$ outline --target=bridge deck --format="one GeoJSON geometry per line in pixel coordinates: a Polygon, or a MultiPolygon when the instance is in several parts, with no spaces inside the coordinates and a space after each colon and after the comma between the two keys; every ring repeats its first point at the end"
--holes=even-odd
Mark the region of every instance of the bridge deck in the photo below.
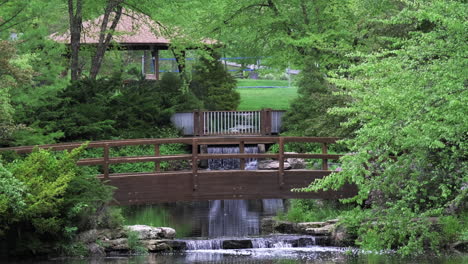
{"type": "Polygon", "coordinates": [[[354,196],[356,192],[355,186],[348,185],[340,191],[312,192],[294,192],[290,189],[306,187],[315,179],[328,175],[331,171],[291,170],[285,171],[284,184],[279,184],[277,171],[252,171],[231,170],[227,171],[198,171],[198,189],[193,189],[191,171],[183,171],[160,173],[114,174],[109,179],[109,183],[117,188],[115,195],[115,200],[124,205],[133,204],[147,204],[165,202],[206,200],[229,199],[256,199],[279,198],[337,199],[354,196]]]}

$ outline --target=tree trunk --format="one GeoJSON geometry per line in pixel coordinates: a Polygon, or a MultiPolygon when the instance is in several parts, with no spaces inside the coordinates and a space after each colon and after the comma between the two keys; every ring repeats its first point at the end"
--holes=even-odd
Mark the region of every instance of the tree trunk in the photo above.
{"type": "Polygon", "coordinates": [[[123,8],[121,4],[125,1],[122,0],[108,0],[107,4],[101,25],[99,38],[99,42],[97,46],[96,51],[91,63],[90,76],[91,79],[96,79],[97,76],[100,70],[105,53],[109,45],[116,27],[121,17],[123,8]],[[110,27],[108,28],[109,18],[113,19],[110,27]],[[114,17],[110,18],[112,13],[114,13],[114,17]]]}
{"type": "Polygon", "coordinates": [[[74,6],[74,0],[68,0],[69,23],[70,29],[70,50],[71,54],[70,58],[71,80],[74,81],[78,80],[80,76],[79,65],[79,58],[80,42],[82,27],[82,0],[76,0],[76,9],[74,6]]]}

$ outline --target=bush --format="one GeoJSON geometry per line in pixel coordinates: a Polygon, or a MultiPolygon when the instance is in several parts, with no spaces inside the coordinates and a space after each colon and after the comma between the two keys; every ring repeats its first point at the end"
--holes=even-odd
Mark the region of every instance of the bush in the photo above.
{"type": "Polygon", "coordinates": [[[34,117],[29,116],[17,121],[32,125],[36,130],[18,133],[16,139],[18,144],[34,144],[49,143],[50,139],[62,136],[61,141],[92,140],[110,139],[115,137],[128,138],[157,137],[163,127],[170,127],[170,118],[175,111],[183,111],[196,109],[200,107],[200,103],[193,94],[182,94],[181,87],[182,83],[176,74],[165,74],[162,80],[158,82],[142,80],[125,83],[118,77],[107,79],[94,80],[88,79],[78,81],[71,84],[58,94],[56,98],[47,105],[36,108],[34,117]],[[44,136],[48,134],[48,139],[44,136]]]}
{"type": "Polygon", "coordinates": [[[117,219],[118,213],[109,213],[106,208],[106,204],[112,199],[112,187],[105,185],[92,174],[87,174],[75,164],[79,155],[83,150],[83,146],[70,152],[65,152],[59,155],[55,155],[47,150],[36,150],[24,159],[19,159],[0,168],[0,211],[0,240],[8,239],[8,251],[10,255],[39,254],[54,252],[64,249],[77,233],[91,228],[106,227],[113,221],[100,221],[100,219],[110,218],[117,219]]]}

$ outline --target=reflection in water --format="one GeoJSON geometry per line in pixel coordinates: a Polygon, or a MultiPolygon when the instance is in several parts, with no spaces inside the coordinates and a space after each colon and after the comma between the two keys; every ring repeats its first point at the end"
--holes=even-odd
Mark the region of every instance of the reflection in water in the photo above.
{"type": "Polygon", "coordinates": [[[96,264],[100,263],[117,264],[171,264],[194,263],[233,264],[241,263],[250,264],[307,264],[311,263],[328,264],[334,263],[349,264],[379,263],[390,264],[453,264],[468,263],[468,255],[434,256],[427,256],[409,259],[403,259],[396,256],[388,255],[365,255],[354,252],[348,253],[346,249],[329,247],[312,247],[314,248],[301,249],[297,248],[271,249],[231,250],[206,250],[190,251],[185,253],[163,254],[152,254],[141,256],[111,257],[92,259],[75,259],[40,261],[14,262],[7,262],[13,264],[83,264],[87,263],[96,264]]]}

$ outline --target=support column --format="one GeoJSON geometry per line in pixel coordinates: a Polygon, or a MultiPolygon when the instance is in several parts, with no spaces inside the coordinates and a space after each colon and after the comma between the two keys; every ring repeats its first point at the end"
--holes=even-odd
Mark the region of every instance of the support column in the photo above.
{"type": "Polygon", "coordinates": [[[159,75],[160,68],[159,61],[159,49],[158,49],[155,47],[153,47],[152,50],[152,58],[154,58],[154,70],[155,78],[156,80],[160,80],[159,75]]]}

